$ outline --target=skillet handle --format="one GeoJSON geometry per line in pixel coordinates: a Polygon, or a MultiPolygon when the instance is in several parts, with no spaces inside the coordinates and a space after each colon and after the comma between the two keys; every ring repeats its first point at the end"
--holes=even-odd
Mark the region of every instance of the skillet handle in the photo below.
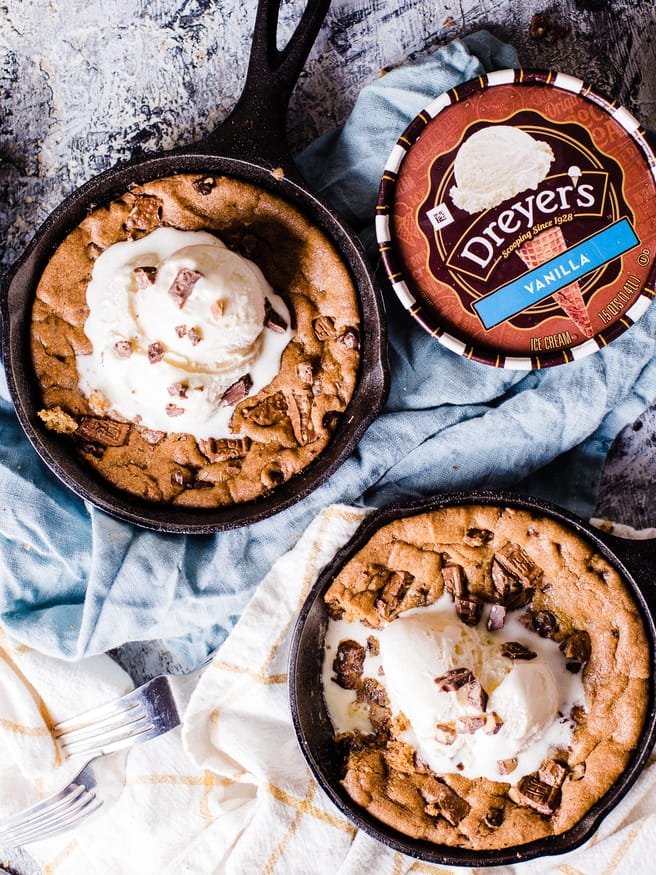
{"type": "Polygon", "coordinates": [[[291,94],[317,36],[330,4],[330,0],[309,0],[293,34],[283,49],[277,49],[278,18],[281,0],[259,0],[246,79],[241,96],[229,116],[213,131],[191,148],[203,154],[217,155],[265,164],[294,172],[287,139],[286,126],[288,106],[291,94]]]}
{"type": "Polygon", "coordinates": [[[646,602],[654,621],[656,622],[656,539],[634,539],[624,538],[601,531],[595,531],[598,536],[613,552],[636,582],[646,602]]]}

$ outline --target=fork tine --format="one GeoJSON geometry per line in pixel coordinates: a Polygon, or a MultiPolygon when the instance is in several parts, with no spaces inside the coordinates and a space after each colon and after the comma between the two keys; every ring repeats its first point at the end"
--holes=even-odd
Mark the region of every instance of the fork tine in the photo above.
{"type": "Polygon", "coordinates": [[[95,780],[92,773],[87,771],[90,763],[86,763],[79,773],[60,791],[49,798],[17,814],[7,818],[0,825],[0,843],[14,847],[54,834],[69,828],[87,817],[102,806],[103,801],[97,797],[95,789],[95,780]]]}
{"type": "Polygon", "coordinates": [[[102,727],[95,731],[91,731],[84,736],[77,736],[70,740],[65,737],[60,742],[66,756],[70,758],[81,756],[94,756],[111,753],[134,743],[139,740],[144,741],[150,736],[159,733],[154,723],[144,714],[133,721],[123,725],[110,732],[102,727]]]}

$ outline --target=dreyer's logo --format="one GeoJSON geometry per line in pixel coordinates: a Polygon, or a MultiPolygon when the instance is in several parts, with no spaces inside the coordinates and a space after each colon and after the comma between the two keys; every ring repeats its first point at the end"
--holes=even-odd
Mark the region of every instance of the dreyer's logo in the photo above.
{"type": "Polygon", "coordinates": [[[507,258],[516,249],[549,228],[560,225],[582,215],[602,216],[608,183],[608,174],[602,171],[581,171],[577,168],[570,168],[569,172],[551,176],[544,180],[539,189],[499,208],[486,211],[476,219],[452,245],[446,262],[449,268],[484,281],[488,279],[495,266],[501,258],[507,258]]]}

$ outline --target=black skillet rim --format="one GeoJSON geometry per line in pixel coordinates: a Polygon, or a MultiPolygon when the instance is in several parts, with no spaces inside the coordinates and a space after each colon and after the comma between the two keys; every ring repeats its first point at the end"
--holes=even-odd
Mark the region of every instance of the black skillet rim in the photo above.
{"type": "MultiPolygon", "coordinates": [[[[293,628],[289,660],[289,699],[292,721],[302,755],[317,782],[343,815],[370,836],[397,851],[429,863],[455,866],[480,867],[510,865],[539,857],[566,853],[579,847],[591,837],[605,818],[632,787],[649,757],[656,738],[656,629],[653,616],[640,587],[624,563],[606,542],[603,533],[564,509],[541,499],[506,491],[480,490],[467,492],[446,492],[410,501],[397,502],[373,511],[344,546],[323,569],[303,605],[293,628]],[[593,544],[621,575],[639,609],[650,647],[651,678],[645,722],[637,745],[626,768],[607,792],[573,827],[561,834],[498,850],[476,851],[435,844],[405,836],[375,818],[354,803],[337,782],[331,782],[317,758],[322,756],[330,758],[334,750],[332,741],[309,739],[301,709],[318,700],[312,689],[304,696],[298,685],[309,675],[315,678],[320,661],[317,647],[310,669],[304,672],[303,636],[313,610],[321,613],[317,634],[312,639],[313,644],[324,638],[327,616],[322,607],[322,596],[331,581],[341,568],[371,537],[376,530],[392,520],[446,507],[473,503],[516,507],[550,517],[569,527],[593,544]],[[317,745],[322,747],[317,755],[317,745]]],[[[321,705],[324,733],[330,733],[330,724],[321,705]]]]}

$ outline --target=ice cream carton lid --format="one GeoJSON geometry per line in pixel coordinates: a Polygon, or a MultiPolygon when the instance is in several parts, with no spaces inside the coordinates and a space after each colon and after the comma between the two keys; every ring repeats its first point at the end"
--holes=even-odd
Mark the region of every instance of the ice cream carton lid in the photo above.
{"type": "Polygon", "coordinates": [[[440,95],[416,116],[400,137],[385,166],[377,202],[376,231],[381,258],[390,283],[404,307],[423,328],[453,352],[493,366],[517,369],[541,368],[574,361],[600,349],[629,328],[656,298],[656,158],[639,123],[627,110],[607,100],[575,76],[547,71],[511,69],[489,73],[440,95]]]}

